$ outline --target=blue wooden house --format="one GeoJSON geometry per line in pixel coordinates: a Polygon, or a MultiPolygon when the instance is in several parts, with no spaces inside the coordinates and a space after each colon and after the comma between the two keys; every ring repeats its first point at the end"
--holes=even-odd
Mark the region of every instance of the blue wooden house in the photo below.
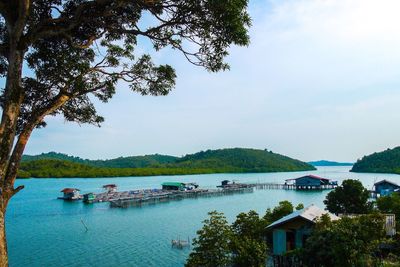
{"type": "Polygon", "coordinates": [[[337,186],[337,182],[333,182],[332,183],[330,179],[320,177],[315,175],[308,175],[297,178],[291,179],[287,179],[285,184],[290,186],[294,186],[296,190],[314,190],[331,189],[336,187],[337,186]]]}
{"type": "Polygon", "coordinates": [[[307,238],[311,233],[312,229],[315,224],[317,219],[324,214],[328,214],[332,220],[336,220],[340,218],[337,216],[319,208],[314,205],[308,207],[298,211],[296,211],[274,222],[267,227],[268,230],[272,231],[273,253],[275,255],[282,255],[289,251],[294,249],[303,247],[304,243],[307,238]]]}
{"type": "Polygon", "coordinates": [[[383,180],[374,184],[374,191],[375,195],[379,194],[381,196],[385,196],[389,195],[394,192],[400,190],[400,186],[397,184],[393,182],[387,180],[383,180]]]}

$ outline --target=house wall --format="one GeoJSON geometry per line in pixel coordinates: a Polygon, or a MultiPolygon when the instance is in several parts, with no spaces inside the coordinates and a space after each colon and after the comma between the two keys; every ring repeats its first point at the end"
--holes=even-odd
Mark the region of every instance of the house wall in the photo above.
{"type": "Polygon", "coordinates": [[[276,229],[274,230],[273,231],[273,254],[276,255],[281,255],[285,253],[286,251],[286,231],[282,229],[276,229]]]}
{"type": "Polygon", "coordinates": [[[392,192],[399,187],[389,183],[380,183],[382,184],[375,185],[375,192],[380,194],[383,195],[387,194],[387,192],[392,192]]]}
{"type": "Polygon", "coordinates": [[[290,231],[295,233],[295,248],[299,248],[303,247],[303,237],[306,235],[310,235],[311,231],[312,223],[308,221],[301,218],[296,219],[286,223],[273,230],[273,255],[281,255],[287,252],[286,249],[287,244],[286,243],[286,232],[290,231]]]}
{"type": "Polygon", "coordinates": [[[304,178],[298,178],[295,183],[297,187],[298,186],[319,186],[321,185],[321,181],[320,180],[307,177],[302,177],[304,178]]]}

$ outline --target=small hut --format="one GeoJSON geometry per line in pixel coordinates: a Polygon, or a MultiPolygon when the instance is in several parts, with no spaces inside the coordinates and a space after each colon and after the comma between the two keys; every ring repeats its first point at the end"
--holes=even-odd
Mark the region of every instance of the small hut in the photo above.
{"type": "Polygon", "coordinates": [[[107,185],[103,185],[103,189],[105,189],[107,193],[113,193],[117,191],[117,185],[115,184],[105,184],[107,185]]]}
{"type": "Polygon", "coordinates": [[[327,213],[332,220],[337,220],[340,218],[326,211],[321,209],[314,205],[313,205],[298,211],[296,211],[274,222],[267,227],[268,230],[272,231],[273,249],[273,255],[282,255],[289,251],[294,249],[303,247],[304,243],[307,238],[311,233],[312,229],[315,224],[317,219],[323,215],[327,213]]]}
{"type": "Polygon", "coordinates": [[[96,195],[93,193],[87,193],[83,195],[83,202],[88,203],[93,203],[94,199],[95,201],[96,195]]]}
{"type": "Polygon", "coordinates": [[[399,190],[400,188],[400,186],[397,184],[393,182],[387,180],[383,180],[374,184],[374,191],[375,195],[386,196],[391,194],[394,192],[399,190]]]}
{"type": "Polygon", "coordinates": [[[336,187],[337,186],[337,182],[333,182],[332,183],[330,179],[320,177],[315,175],[308,175],[297,178],[284,180],[286,181],[285,185],[290,186],[294,186],[296,190],[314,190],[331,189],[336,187]]]}
{"type": "Polygon", "coordinates": [[[185,183],[179,182],[165,182],[163,183],[162,184],[162,190],[169,190],[167,191],[174,190],[178,190],[182,191],[185,190],[185,183]]]}
{"type": "Polygon", "coordinates": [[[77,200],[81,198],[80,194],[80,190],[76,188],[64,188],[64,189],[59,192],[61,192],[63,193],[63,197],[60,197],[60,199],[69,200],[77,200]]]}

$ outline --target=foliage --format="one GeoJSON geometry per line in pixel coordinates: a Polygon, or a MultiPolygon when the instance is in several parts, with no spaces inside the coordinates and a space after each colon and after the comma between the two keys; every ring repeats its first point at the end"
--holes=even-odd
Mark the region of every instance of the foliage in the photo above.
{"type": "Polygon", "coordinates": [[[175,165],[181,167],[187,166],[204,168],[204,167],[216,169],[227,169],[236,170],[236,172],[267,172],[288,171],[311,170],[315,170],[315,168],[308,164],[279,154],[274,153],[271,151],[265,150],[238,148],[232,148],[230,149],[223,149],[202,151],[191,155],[187,155],[182,158],[178,159],[175,165]]]}
{"type": "Polygon", "coordinates": [[[261,240],[255,239],[250,238],[246,236],[234,236],[232,240],[232,245],[231,243],[233,255],[233,266],[248,267],[260,267],[265,266],[266,261],[267,257],[267,246],[265,242],[261,240]]]}
{"type": "Polygon", "coordinates": [[[264,220],[260,218],[257,212],[253,211],[246,213],[240,213],[231,226],[228,226],[226,221],[222,214],[215,211],[208,214],[212,217],[208,220],[205,220],[203,228],[197,232],[198,236],[193,243],[195,247],[188,260],[185,266],[232,266],[255,267],[265,266],[267,255],[267,248],[263,234],[265,226],[264,220]],[[222,232],[215,230],[219,226],[222,232]],[[213,260],[213,257],[225,260],[213,260]],[[221,243],[222,242],[224,249],[220,249],[221,243]],[[228,248],[225,244],[229,244],[228,248]],[[216,256],[210,254],[218,254],[216,256]]]}
{"type": "Polygon", "coordinates": [[[58,153],[53,152],[36,156],[26,156],[21,165],[19,177],[38,177],[93,177],[161,175],[188,174],[213,173],[233,173],[268,171],[281,171],[306,170],[310,167],[305,163],[270,152],[252,149],[242,149],[237,148],[233,149],[210,150],[206,152],[201,152],[180,158],[163,155],[153,155],[119,158],[108,160],[87,160],[58,153]],[[63,160],[62,165],[59,159],[63,160]]]}
{"type": "Polygon", "coordinates": [[[400,174],[400,146],[392,149],[388,149],[384,151],[365,156],[357,161],[353,166],[351,170],[353,172],[359,172],[382,173],[395,173],[400,174]]]}
{"type": "Polygon", "coordinates": [[[279,205],[277,206],[272,210],[269,208],[267,210],[265,215],[264,216],[264,221],[265,219],[267,225],[271,224],[272,223],[277,220],[278,220],[287,215],[288,215],[293,212],[293,204],[290,202],[286,200],[284,201],[279,202],[279,205]]]}
{"type": "Polygon", "coordinates": [[[328,193],[324,202],[324,203],[329,211],[336,214],[344,213],[347,214],[362,214],[369,213],[372,209],[372,204],[368,201],[369,197],[369,193],[367,189],[363,187],[362,183],[357,180],[348,179],[343,181],[341,186],[336,187],[334,190],[328,193]]]}
{"type": "Polygon", "coordinates": [[[229,225],[222,213],[218,213],[217,211],[208,212],[210,218],[203,221],[203,228],[197,231],[197,237],[193,241],[193,250],[190,254],[185,266],[189,267],[194,266],[214,267],[217,266],[228,266],[231,262],[231,257],[230,242],[232,235],[232,231],[229,225]]]}
{"type": "Polygon", "coordinates": [[[301,203],[300,203],[294,208],[297,210],[299,210],[304,209],[304,205],[301,203]]]}
{"type": "Polygon", "coordinates": [[[137,156],[125,157],[119,157],[114,159],[104,160],[95,160],[83,159],[79,157],[70,156],[62,153],[50,152],[34,156],[28,155],[24,155],[21,162],[33,161],[37,160],[50,159],[55,159],[62,160],[84,164],[96,167],[119,168],[140,168],[153,166],[175,162],[178,158],[173,156],[156,154],[152,155],[137,156]]]}
{"type": "Polygon", "coordinates": [[[111,168],[93,167],[88,165],[66,161],[56,160],[35,160],[35,161],[22,162],[18,175],[21,178],[57,178],[96,177],[119,177],[142,176],[173,175],[197,174],[212,173],[214,170],[206,169],[197,169],[167,168],[163,167],[157,168],[153,167],[141,168],[111,168]]]}
{"type": "Polygon", "coordinates": [[[307,240],[302,252],[302,258],[303,264],[310,267],[319,266],[341,266],[345,267],[356,266],[375,266],[379,259],[376,254],[378,251],[378,246],[385,236],[385,232],[383,227],[384,223],[384,219],[382,215],[378,214],[370,214],[351,218],[345,217],[336,221],[330,221],[328,215],[321,221],[317,222],[315,229],[307,240]]]}
{"type": "Polygon", "coordinates": [[[231,245],[233,256],[233,262],[234,266],[252,266],[256,267],[261,266],[265,266],[267,247],[264,239],[265,221],[259,217],[258,213],[252,210],[247,213],[241,213],[237,216],[235,221],[232,225],[233,235],[231,245]]]}
{"type": "Polygon", "coordinates": [[[387,196],[382,196],[378,198],[376,202],[378,210],[383,213],[395,214],[396,219],[396,223],[399,227],[400,225],[400,194],[398,193],[393,193],[387,196]]]}

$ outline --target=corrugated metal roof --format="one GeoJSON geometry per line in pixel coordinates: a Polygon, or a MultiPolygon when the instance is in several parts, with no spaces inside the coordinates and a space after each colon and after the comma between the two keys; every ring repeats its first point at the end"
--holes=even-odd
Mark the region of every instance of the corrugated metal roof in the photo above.
{"type": "Polygon", "coordinates": [[[267,228],[271,228],[282,224],[292,220],[299,217],[303,218],[311,222],[313,222],[324,214],[328,214],[331,219],[332,220],[336,220],[340,218],[337,216],[327,211],[323,210],[316,206],[315,205],[311,205],[306,208],[302,209],[303,210],[296,211],[274,222],[268,226],[267,227],[267,228]]]}
{"type": "Polygon", "coordinates": [[[161,186],[177,186],[179,187],[184,185],[184,183],[178,182],[165,182],[161,184],[163,185],[161,186]]]}
{"type": "Polygon", "coordinates": [[[398,186],[399,188],[399,185],[393,182],[389,181],[385,179],[383,180],[382,180],[378,182],[377,182],[373,185],[377,185],[382,183],[386,183],[391,184],[395,186],[398,186]]]}
{"type": "Polygon", "coordinates": [[[79,189],[75,188],[65,188],[59,192],[67,193],[71,193],[75,191],[81,191],[79,189]]]}
{"type": "Polygon", "coordinates": [[[329,181],[330,179],[325,178],[314,175],[308,175],[300,177],[296,178],[288,179],[285,181],[295,180],[303,178],[308,178],[320,180],[324,180],[329,181]]]}

